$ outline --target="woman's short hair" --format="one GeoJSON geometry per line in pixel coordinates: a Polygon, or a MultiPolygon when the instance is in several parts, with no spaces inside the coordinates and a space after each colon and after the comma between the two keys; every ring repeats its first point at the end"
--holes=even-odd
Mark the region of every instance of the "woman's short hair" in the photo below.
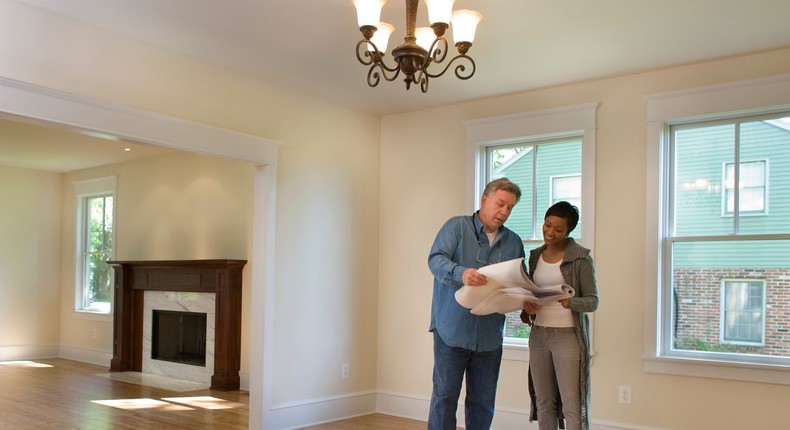
{"type": "Polygon", "coordinates": [[[485,196],[489,196],[493,194],[498,190],[502,190],[513,193],[516,197],[516,203],[518,203],[521,197],[521,191],[519,186],[508,179],[503,177],[492,181],[487,184],[485,188],[483,193],[485,196]]]}
{"type": "Polygon", "coordinates": [[[579,212],[577,207],[566,201],[560,201],[549,207],[546,213],[544,219],[550,216],[554,216],[565,219],[568,225],[568,230],[565,235],[569,234],[576,228],[579,218],[579,212]]]}

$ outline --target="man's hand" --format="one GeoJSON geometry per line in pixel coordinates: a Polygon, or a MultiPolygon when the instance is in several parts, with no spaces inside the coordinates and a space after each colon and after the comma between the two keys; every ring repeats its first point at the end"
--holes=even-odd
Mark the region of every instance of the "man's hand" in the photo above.
{"type": "Polygon", "coordinates": [[[533,315],[537,313],[538,311],[542,309],[542,306],[538,304],[527,301],[526,300],[523,304],[523,309],[528,313],[533,315]]]}
{"type": "Polygon", "coordinates": [[[484,275],[480,273],[474,268],[469,268],[464,271],[462,275],[462,281],[464,285],[473,286],[483,286],[487,284],[487,279],[484,275]]]}

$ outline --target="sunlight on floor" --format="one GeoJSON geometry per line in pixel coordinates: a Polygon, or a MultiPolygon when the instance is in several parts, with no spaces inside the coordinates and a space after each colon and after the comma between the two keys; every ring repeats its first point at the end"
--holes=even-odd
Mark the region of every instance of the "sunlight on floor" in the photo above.
{"type": "Polygon", "coordinates": [[[93,400],[92,402],[106,406],[126,410],[142,410],[179,411],[194,410],[193,408],[148,398],[144,398],[140,399],[128,399],[106,400],[93,400]]]}
{"type": "Polygon", "coordinates": [[[0,362],[0,366],[1,365],[20,367],[55,367],[48,364],[33,362],[35,361],[8,361],[6,362],[0,362]]]}
{"type": "Polygon", "coordinates": [[[209,396],[199,396],[197,397],[183,397],[163,398],[165,401],[184,404],[198,408],[214,410],[225,409],[231,409],[244,406],[243,405],[225,400],[209,396]]]}
{"type": "Polygon", "coordinates": [[[98,400],[94,400],[91,402],[115,408],[127,410],[144,410],[177,411],[194,410],[197,408],[211,410],[232,409],[244,406],[241,404],[209,396],[196,396],[192,397],[177,397],[165,398],[158,400],[148,398],[134,399],[98,400]]]}

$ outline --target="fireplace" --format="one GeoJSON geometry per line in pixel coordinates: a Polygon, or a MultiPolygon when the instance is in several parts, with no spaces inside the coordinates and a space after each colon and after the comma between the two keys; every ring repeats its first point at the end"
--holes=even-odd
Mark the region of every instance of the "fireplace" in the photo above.
{"type": "MultiPolygon", "coordinates": [[[[155,368],[175,364],[171,358],[153,359],[154,310],[161,312],[158,318],[172,319],[172,312],[181,312],[181,322],[185,313],[190,320],[193,314],[204,314],[202,354],[211,389],[228,390],[239,390],[241,323],[241,275],[245,260],[170,260],[165,261],[113,261],[107,262],[114,268],[115,285],[113,358],[110,367],[110,371],[133,371],[150,373],[151,362],[155,368]]],[[[184,334],[195,334],[196,329],[181,329],[175,333],[165,334],[167,346],[164,351],[157,351],[195,362],[195,351],[200,349],[199,340],[182,343],[180,352],[173,353],[173,339],[184,334]]],[[[190,369],[199,369],[201,365],[190,363],[184,373],[189,374],[193,373],[190,369]]]]}
{"type": "Polygon", "coordinates": [[[206,313],[159,310],[154,309],[152,313],[151,359],[166,361],[183,364],[198,366],[206,366],[206,313]]]}

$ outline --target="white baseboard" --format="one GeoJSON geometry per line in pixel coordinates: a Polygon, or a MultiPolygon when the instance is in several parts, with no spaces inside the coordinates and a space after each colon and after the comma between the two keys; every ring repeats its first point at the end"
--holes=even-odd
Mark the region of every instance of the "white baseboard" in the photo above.
{"type": "MultiPolygon", "coordinates": [[[[409,394],[390,392],[377,392],[376,413],[423,421],[427,422],[430,400],[429,398],[409,394]]],[[[493,430],[533,430],[538,428],[537,421],[529,423],[529,410],[514,408],[497,408],[491,428],[493,430]]],[[[655,428],[591,419],[591,430],[662,430],[655,428]]],[[[463,428],[465,421],[463,407],[464,403],[460,402],[457,414],[457,424],[463,428]]]]}
{"type": "Polygon", "coordinates": [[[112,357],[112,351],[92,349],[65,345],[60,345],[58,357],[105,367],[109,370],[112,357]]]}
{"type": "Polygon", "coordinates": [[[376,412],[376,391],[369,391],[296,402],[276,404],[263,412],[263,429],[291,430],[363,415],[371,414],[376,412]]]}
{"type": "Polygon", "coordinates": [[[48,358],[54,358],[59,356],[59,346],[56,344],[45,344],[41,345],[0,345],[0,361],[14,361],[35,359],[48,358]]]}
{"type": "MultiPolygon", "coordinates": [[[[377,392],[377,413],[423,421],[427,421],[430,402],[430,397],[420,397],[408,394],[389,392],[377,392]]],[[[515,429],[522,430],[537,429],[537,423],[529,423],[529,411],[512,408],[497,408],[491,428],[493,430],[506,430],[515,429]]],[[[463,427],[465,422],[464,404],[460,401],[456,416],[458,426],[463,427]]]]}
{"type": "Polygon", "coordinates": [[[239,372],[240,382],[240,390],[249,392],[250,390],[250,376],[249,372],[245,373],[246,372],[239,372]]]}

